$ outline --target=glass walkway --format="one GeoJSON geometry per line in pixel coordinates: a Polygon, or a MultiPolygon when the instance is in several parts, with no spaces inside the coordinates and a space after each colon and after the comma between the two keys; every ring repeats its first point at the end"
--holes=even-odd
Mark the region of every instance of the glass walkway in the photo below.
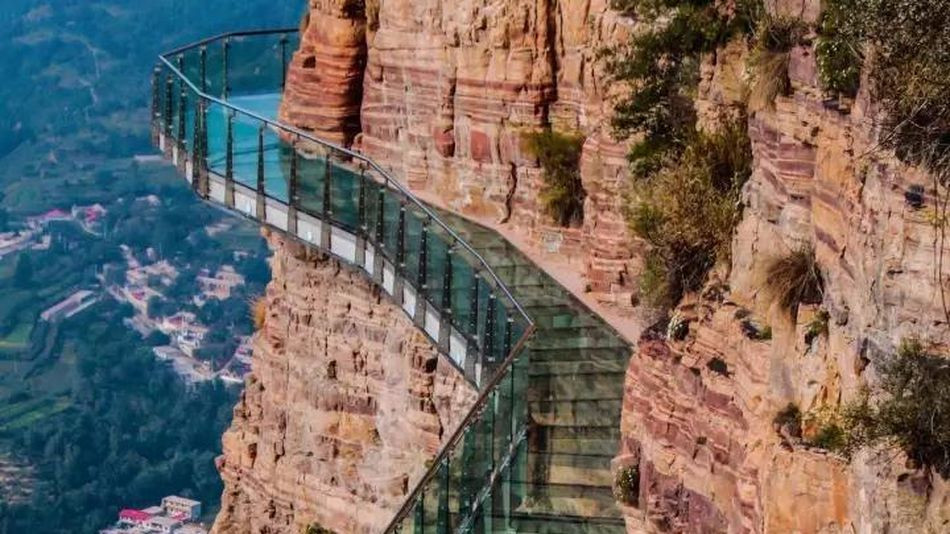
{"type": "Polygon", "coordinates": [[[624,375],[632,347],[496,232],[421,202],[375,163],[357,153],[330,144],[275,119],[290,56],[297,46],[296,29],[225,34],[161,55],[153,76],[152,127],[154,143],[174,162],[199,196],[342,259],[380,286],[480,393],[478,401],[389,525],[387,532],[440,533],[450,532],[621,533],[625,528],[612,494],[611,460],[618,449],[624,375]]]}

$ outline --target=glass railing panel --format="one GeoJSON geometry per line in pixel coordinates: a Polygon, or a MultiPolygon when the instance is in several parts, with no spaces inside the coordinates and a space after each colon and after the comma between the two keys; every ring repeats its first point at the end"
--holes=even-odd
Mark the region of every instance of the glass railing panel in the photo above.
{"type": "Polygon", "coordinates": [[[475,316],[474,334],[478,342],[479,348],[487,355],[488,353],[486,349],[488,317],[490,312],[489,305],[489,301],[494,292],[490,286],[488,280],[483,279],[479,279],[477,286],[477,313],[475,316]]]}
{"type": "MultiPolygon", "coordinates": [[[[463,478],[466,473],[466,452],[465,447],[460,445],[449,451],[447,458],[448,473],[447,480],[447,493],[445,506],[446,518],[446,524],[452,533],[458,528],[461,517],[470,509],[472,497],[468,493],[469,486],[463,483],[463,478]]],[[[462,439],[462,444],[473,430],[471,423],[464,431],[465,435],[462,439]]]]}
{"type": "Polygon", "coordinates": [[[282,89],[287,65],[294,45],[287,36],[280,34],[236,36],[230,38],[229,51],[228,87],[230,96],[235,96],[277,92],[282,89]]]}
{"type": "MultiPolygon", "coordinates": [[[[262,141],[263,129],[260,123],[252,117],[246,114],[237,112],[232,119],[233,135],[233,144],[232,151],[234,175],[235,181],[253,189],[257,188],[262,141]]],[[[266,181],[266,167],[264,171],[266,181]]]]}
{"type": "Polygon", "coordinates": [[[282,141],[274,128],[265,127],[262,131],[264,137],[263,142],[264,183],[266,194],[272,198],[286,203],[288,199],[288,180],[289,174],[285,174],[283,166],[286,159],[290,146],[282,141]]]}
{"type": "Polygon", "coordinates": [[[444,292],[446,288],[451,287],[452,281],[445,278],[451,274],[447,273],[449,244],[453,240],[442,227],[436,224],[430,224],[428,230],[427,244],[426,287],[426,294],[429,301],[437,306],[440,311],[444,309],[445,296],[444,292]]]}
{"type": "Polygon", "coordinates": [[[491,438],[491,445],[493,456],[494,465],[500,465],[508,455],[514,432],[513,427],[514,415],[512,411],[514,400],[512,368],[509,368],[502,379],[496,387],[493,400],[494,404],[493,408],[495,416],[491,438]]]}
{"type": "Polygon", "coordinates": [[[497,404],[497,389],[490,392],[485,406],[479,417],[471,426],[472,430],[468,435],[463,447],[466,458],[466,473],[463,482],[464,492],[469,498],[469,512],[473,509],[479,492],[488,484],[490,476],[495,466],[495,457],[493,436],[499,410],[503,411],[508,408],[497,404]]]}
{"type": "Polygon", "coordinates": [[[472,319],[476,310],[474,305],[476,301],[473,297],[479,289],[475,285],[479,283],[470,253],[462,248],[458,248],[453,256],[452,273],[451,301],[453,313],[453,322],[456,328],[463,334],[474,337],[476,330],[472,327],[477,323],[472,319]]]}
{"type": "Polygon", "coordinates": [[[330,154],[330,193],[332,219],[335,224],[344,228],[351,232],[356,232],[359,225],[359,189],[361,180],[359,171],[353,171],[351,158],[333,150],[330,154]]]}
{"type": "Polygon", "coordinates": [[[401,236],[400,224],[402,219],[400,214],[402,209],[403,202],[399,196],[387,191],[387,193],[383,198],[383,208],[382,212],[383,216],[383,242],[381,243],[385,256],[395,263],[398,261],[397,255],[398,251],[398,243],[401,236]]]}
{"type": "Polygon", "coordinates": [[[173,64],[184,74],[186,79],[190,80],[199,90],[204,90],[201,74],[201,47],[188,50],[179,54],[173,58],[173,64]]]}
{"type": "Polygon", "coordinates": [[[365,193],[364,224],[366,228],[366,235],[369,242],[376,244],[378,235],[382,235],[382,219],[380,210],[384,203],[381,199],[380,194],[385,194],[381,181],[377,174],[372,170],[365,171],[365,193]]]}
{"type": "Polygon", "coordinates": [[[228,172],[228,157],[229,145],[233,151],[233,113],[227,108],[219,104],[207,102],[206,118],[207,124],[207,155],[206,159],[209,171],[222,176],[226,176],[228,172]],[[229,128],[232,128],[231,134],[232,138],[229,144],[229,128]]]}
{"type": "Polygon", "coordinates": [[[327,171],[327,163],[323,152],[308,151],[303,153],[298,153],[297,168],[298,173],[297,182],[297,206],[301,211],[321,219],[326,206],[325,199],[326,194],[325,179],[327,171]]]}
{"type": "Polygon", "coordinates": [[[422,257],[421,253],[422,243],[423,227],[425,226],[427,217],[416,206],[407,206],[405,221],[405,242],[404,265],[403,275],[409,283],[415,286],[419,287],[419,273],[422,257]]]}
{"type": "Polygon", "coordinates": [[[222,40],[205,45],[204,72],[204,92],[209,95],[219,98],[225,98],[225,50],[224,41],[222,40]]]}

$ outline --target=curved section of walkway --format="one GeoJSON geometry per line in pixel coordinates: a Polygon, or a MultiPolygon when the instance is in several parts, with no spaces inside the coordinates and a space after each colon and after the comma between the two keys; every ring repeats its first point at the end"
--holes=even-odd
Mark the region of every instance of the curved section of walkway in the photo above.
{"type": "Polygon", "coordinates": [[[363,271],[393,299],[482,393],[477,403],[395,518],[388,531],[421,532],[621,532],[624,528],[611,494],[610,460],[618,448],[623,376],[632,349],[602,321],[500,235],[460,217],[424,204],[371,160],[275,120],[289,55],[296,46],[293,29],[226,34],[163,54],[154,73],[153,134],[155,142],[178,167],[200,197],[322,249],[363,271]]]}

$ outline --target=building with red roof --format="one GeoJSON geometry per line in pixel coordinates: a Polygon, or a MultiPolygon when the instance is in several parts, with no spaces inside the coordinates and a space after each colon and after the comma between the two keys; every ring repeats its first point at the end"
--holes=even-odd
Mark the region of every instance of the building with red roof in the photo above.
{"type": "Polygon", "coordinates": [[[151,519],[151,515],[143,511],[134,509],[124,509],[119,512],[119,522],[129,524],[142,524],[151,519]]]}

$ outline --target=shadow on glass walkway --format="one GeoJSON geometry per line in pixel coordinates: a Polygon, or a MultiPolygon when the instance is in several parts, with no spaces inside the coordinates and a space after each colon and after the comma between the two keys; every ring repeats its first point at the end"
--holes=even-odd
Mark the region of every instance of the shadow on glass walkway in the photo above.
{"type": "Polygon", "coordinates": [[[161,55],[153,75],[152,127],[154,143],[174,162],[199,196],[341,259],[363,273],[386,292],[480,392],[478,401],[389,525],[387,532],[623,532],[623,523],[613,498],[610,460],[617,452],[624,375],[631,348],[617,334],[497,233],[421,202],[373,161],[276,120],[290,55],[298,46],[296,29],[286,29],[224,34],[161,55]]]}

